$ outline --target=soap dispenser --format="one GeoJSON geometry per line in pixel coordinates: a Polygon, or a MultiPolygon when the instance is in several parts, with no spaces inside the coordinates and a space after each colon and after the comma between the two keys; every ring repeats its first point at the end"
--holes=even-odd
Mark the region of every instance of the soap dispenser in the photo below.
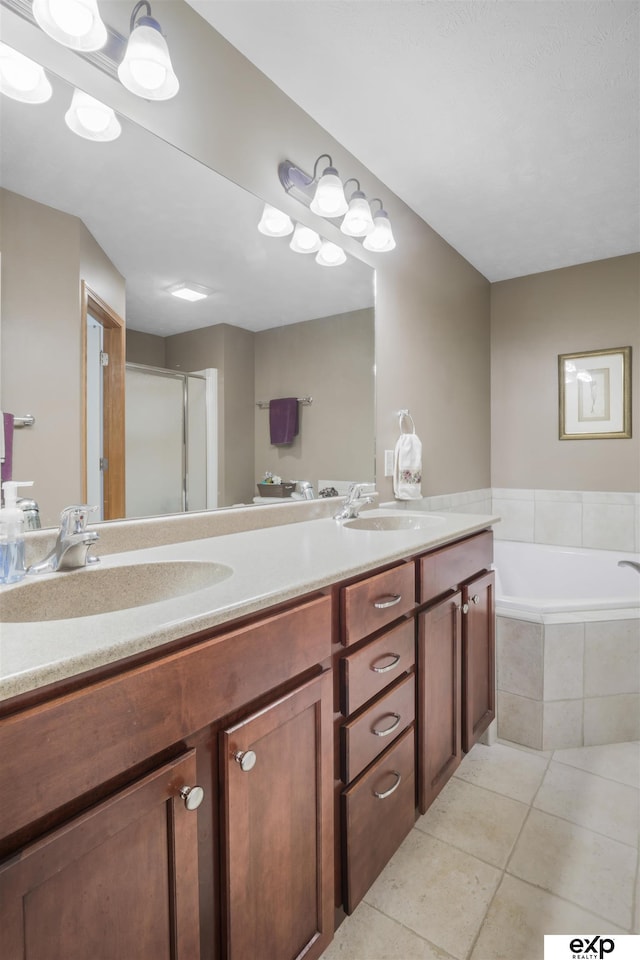
{"type": "Polygon", "coordinates": [[[0,583],[8,584],[17,582],[23,579],[25,575],[24,523],[24,513],[17,505],[17,488],[24,486],[32,486],[34,482],[6,481],[1,485],[4,495],[4,506],[0,511],[0,583]]]}

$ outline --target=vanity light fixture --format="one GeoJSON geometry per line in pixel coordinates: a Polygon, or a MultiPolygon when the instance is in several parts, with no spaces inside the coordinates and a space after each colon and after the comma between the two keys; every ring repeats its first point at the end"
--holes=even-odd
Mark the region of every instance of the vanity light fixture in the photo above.
{"type": "Polygon", "coordinates": [[[343,249],[331,241],[323,240],[320,249],[315,258],[316,263],[323,266],[338,266],[342,264],[346,261],[346,255],[343,249]]]}
{"type": "Polygon", "coordinates": [[[182,282],[174,285],[168,288],[168,292],[180,299],[186,300],[190,302],[195,302],[207,298],[213,291],[201,285],[191,283],[187,284],[182,282]]]}
{"type": "Polygon", "coordinates": [[[82,91],[75,88],[71,104],[65,115],[65,121],[68,127],[76,134],[86,139],[105,142],[117,139],[121,132],[121,126],[112,108],[82,91]]]}
{"type": "Polygon", "coordinates": [[[21,102],[35,104],[47,102],[52,97],[52,88],[42,66],[6,44],[0,41],[0,92],[13,99],[21,102]]]}
{"type": "Polygon", "coordinates": [[[320,237],[315,231],[301,223],[297,223],[291,240],[289,245],[291,250],[297,253],[304,253],[302,254],[314,253],[320,250],[322,242],[320,237]]]}
{"type": "Polygon", "coordinates": [[[371,202],[376,202],[380,203],[380,209],[373,214],[374,229],[365,238],[363,242],[363,247],[372,252],[387,252],[393,250],[396,245],[388,215],[382,205],[382,201],[378,198],[374,198],[371,202]]]}
{"type": "Polygon", "coordinates": [[[340,228],[345,235],[358,238],[364,238],[363,247],[369,251],[381,253],[393,250],[396,245],[391,228],[390,219],[379,198],[380,209],[372,215],[370,205],[373,201],[368,201],[356,178],[350,178],[345,182],[345,186],[354,181],[358,188],[351,194],[350,203],[346,199],[343,185],[333,165],[326,167],[320,179],[316,181],[318,166],[321,160],[325,158],[332,164],[331,155],[323,154],[315,161],[313,174],[310,175],[289,160],[281,161],[278,167],[278,177],[286,193],[303,203],[315,213],[331,220],[345,215],[340,228]]]}
{"type": "Polygon", "coordinates": [[[374,231],[374,224],[369,203],[361,189],[359,181],[355,178],[351,178],[345,182],[345,190],[348,183],[353,182],[357,184],[357,189],[352,193],[347,211],[343,219],[340,229],[346,235],[354,237],[362,237],[374,231]]]}
{"type": "Polygon", "coordinates": [[[124,57],[118,68],[118,76],[123,85],[134,94],[149,100],[167,100],[176,95],[179,88],[179,83],[172,66],[167,44],[158,21],[151,17],[151,7],[148,0],[140,0],[133,9],[130,21],[130,35],[124,57]],[[141,8],[146,8],[146,14],[138,17],[141,8]]]}
{"type": "Polygon", "coordinates": [[[315,183],[317,176],[317,169],[319,161],[325,157],[329,160],[329,166],[325,167],[322,175],[318,181],[310,207],[311,211],[326,218],[331,218],[344,215],[349,208],[345,197],[343,185],[331,158],[328,154],[319,156],[314,166],[313,179],[315,183]]]}
{"type": "Polygon", "coordinates": [[[37,24],[51,37],[58,42],[77,51],[91,52],[101,49],[107,41],[107,30],[100,16],[97,5],[97,0],[33,0],[32,11],[37,24]]]}
{"type": "Polygon", "coordinates": [[[286,236],[292,233],[294,229],[293,223],[288,215],[267,203],[265,203],[261,219],[258,225],[258,229],[262,234],[272,237],[281,237],[286,236]]]}

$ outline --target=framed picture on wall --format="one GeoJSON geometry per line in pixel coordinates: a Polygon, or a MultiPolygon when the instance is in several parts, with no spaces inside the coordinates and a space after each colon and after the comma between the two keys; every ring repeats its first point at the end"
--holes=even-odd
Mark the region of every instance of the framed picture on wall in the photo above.
{"type": "Polygon", "coordinates": [[[631,346],[603,350],[559,355],[558,359],[559,379],[559,439],[619,439],[631,437],[631,346]]]}

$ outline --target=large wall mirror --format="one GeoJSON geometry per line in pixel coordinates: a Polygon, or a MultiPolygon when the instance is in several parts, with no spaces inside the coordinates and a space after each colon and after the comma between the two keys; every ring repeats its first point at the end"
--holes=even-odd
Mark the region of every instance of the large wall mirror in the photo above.
{"type": "Polygon", "coordinates": [[[75,135],[63,122],[73,91],[67,83],[52,77],[54,92],[49,103],[33,106],[2,98],[2,234],[1,408],[17,417],[33,415],[34,425],[15,429],[13,439],[13,479],[33,480],[44,526],[56,524],[61,507],[85,497],[103,507],[102,481],[111,464],[101,444],[104,422],[100,397],[107,342],[121,317],[126,331],[126,508],[102,516],[141,516],[253,503],[258,484],[267,470],[287,481],[310,481],[315,491],[374,476],[374,285],[372,268],[350,256],[342,267],[320,267],[312,256],[291,252],[288,238],[267,238],[256,230],[263,206],[261,200],[124,118],[121,137],[111,143],[90,142],[75,135]],[[298,406],[299,432],[288,445],[271,444],[268,401],[281,397],[312,398],[298,406]],[[181,282],[205,287],[209,296],[195,303],[176,298],[168,291],[181,282]]]}

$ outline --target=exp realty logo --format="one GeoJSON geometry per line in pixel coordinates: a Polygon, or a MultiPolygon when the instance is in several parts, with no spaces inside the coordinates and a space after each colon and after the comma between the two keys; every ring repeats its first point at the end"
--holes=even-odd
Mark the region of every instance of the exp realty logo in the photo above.
{"type": "Polygon", "coordinates": [[[612,953],[615,949],[615,943],[613,938],[597,935],[591,939],[585,938],[573,938],[569,944],[572,960],[603,960],[607,955],[612,953]]]}
{"type": "Polygon", "coordinates": [[[606,960],[610,958],[614,960],[636,960],[640,955],[640,935],[593,935],[544,935],[544,960],[606,960]]]}

